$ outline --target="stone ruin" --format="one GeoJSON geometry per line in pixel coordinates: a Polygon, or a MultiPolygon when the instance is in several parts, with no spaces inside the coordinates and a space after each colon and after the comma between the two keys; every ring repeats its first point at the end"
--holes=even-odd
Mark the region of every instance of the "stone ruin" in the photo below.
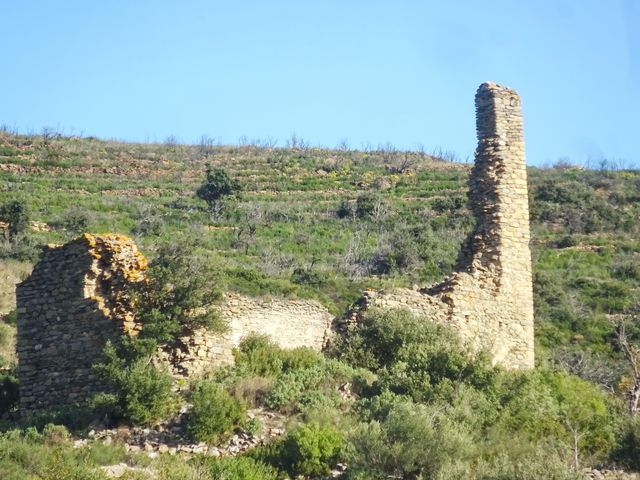
{"type": "MultiPolygon", "coordinates": [[[[469,181],[469,197],[476,224],[462,251],[457,271],[439,285],[421,289],[367,292],[350,315],[356,322],[367,308],[403,308],[453,326],[471,349],[487,348],[495,362],[509,368],[531,369],[534,365],[533,310],[527,185],[520,100],[516,92],[493,83],[483,83],[475,94],[478,143],[475,163],[469,181]]],[[[91,366],[100,359],[105,342],[124,333],[136,335],[143,326],[136,323],[124,292],[125,283],[143,280],[147,263],[132,241],[120,235],[85,235],[65,245],[49,247],[29,278],[17,286],[18,327],[17,344],[19,362],[20,404],[22,415],[87,398],[99,388],[91,366]]],[[[226,335],[213,335],[202,330],[186,334],[159,355],[176,376],[192,377],[214,366],[231,362],[233,349],[246,334],[253,332],[266,334],[285,349],[306,345],[320,351],[331,335],[332,315],[317,302],[301,300],[260,300],[228,293],[219,309],[230,328],[226,335]]]]}
{"type": "Polygon", "coordinates": [[[95,236],[86,234],[63,246],[50,246],[46,248],[42,260],[35,266],[31,276],[16,287],[16,299],[18,316],[17,331],[18,374],[20,382],[20,407],[23,414],[84,399],[98,390],[99,385],[91,366],[100,359],[107,339],[115,339],[123,333],[136,334],[140,327],[136,324],[123,291],[127,283],[141,280],[147,267],[146,261],[133,242],[125,237],[116,235],[95,236]]]}
{"type": "Polygon", "coordinates": [[[404,308],[437,321],[449,324],[459,331],[464,341],[473,348],[484,348],[490,352],[494,362],[509,368],[534,368],[534,326],[527,181],[520,98],[514,90],[492,83],[483,83],[476,93],[476,124],[478,141],[475,162],[469,181],[469,201],[476,223],[462,250],[456,271],[442,283],[432,287],[414,290],[402,289],[390,292],[367,292],[354,313],[356,317],[360,311],[370,307],[391,308],[404,308]]]}

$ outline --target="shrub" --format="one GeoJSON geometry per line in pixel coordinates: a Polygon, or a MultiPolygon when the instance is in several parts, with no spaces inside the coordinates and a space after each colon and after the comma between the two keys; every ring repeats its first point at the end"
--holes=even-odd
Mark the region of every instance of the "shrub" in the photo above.
{"type": "Polygon", "coordinates": [[[208,478],[215,480],[276,480],[278,477],[277,470],[270,466],[248,457],[228,457],[212,460],[201,460],[202,464],[210,476],[208,478]]]}
{"type": "Polygon", "coordinates": [[[210,209],[214,210],[220,206],[223,198],[237,194],[240,190],[240,185],[236,180],[232,179],[224,169],[213,167],[207,164],[205,180],[196,191],[197,197],[205,201],[209,205],[210,209]]]}
{"type": "Polygon", "coordinates": [[[272,387],[272,379],[258,376],[259,377],[239,378],[232,378],[232,392],[234,396],[244,402],[249,406],[253,408],[257,407],[262,404],[267,397],[272,387]]]}
{"type": "Polygon", "coordinates": [[[80,402],[77,403],[55,407],[26,418],[21,418],[20,425],[23,428],[33,428],[39,430],[43,430],[49,424],[62,425],[72,431],[77,432],[85,430],[95,418],[94,411],[90,402],[80,402]]]}
{"type": "Polygon", "coordinates": [[[134,283],[131,288],[136,317],[144,326],[140,338],[151,338],[160,343],[171,342],[184,327],[191,329],[201,327],[205,327],[213,331],[223,331],[225,327],[213,306],[221,297],[220,291],[215,288],[217,275],[217,270],[209,260],[193,254],[193,246],[175,243],[161,247],[155,260],[151,262],[147,276],[147,281],[134,283]]]}
{"type": "Polygon", "coordinates": [[[196,384],[190,397],[193,407],[189,414],[188,425],[188,431],[195,440],[207,442],[216,442],[228,435],[235,428],[244,422],[246,411],[245,406],[227,392],[221,384],[208,381],[201,381],[196,384]]]}
{"type": "Polygon", "coordinates": [[[406,311],[369,311],[359,327],[336,342],[335,353],[341,359],[354,366],[371,369],[378,374],[377,386],[381,389],[388,389],[395,393],[409,395],[415,400],[427,400],[437,393],[453,389],[457,383],[466,383],[476,388],[486,389],[491,387],[495,381],[499,370],[491,366],[489,359],[483,354],[471,356],[463,346],[457,333],[448,327],[434,323],[425,318],[417,317],[406,311]]]}
{"type": "Polygon", "coordinates": [[[344,403],[338,393],[338,386],[352,381],[355,374],[353,369],[335,360],[326,360],[321,363],[307,367],[287,371],[276,377],[271,390],[265,400],[265,406],[285,412],[298,411],[304,411],[321,406],[336,407],[344,403]]]}
{"type": "Polygon", "coordinates": [[[19,397],[19,386],[18,381],[15,375],[11,373],[0,373],[0,416],[8,412],[16,411],[18,407],[19,397]]]}
{"type": "Polygon", "coordinates": [[[448,478],[443,474],[454,461],[464,461],[470,458],[474,450],[474,442],[469,432],[462,426],[454,422],[444,414],[444,408],[440,405],[417,405],[410,402],[401,402],[394,406],[383,421],[373,421],[361,424],[350,436],[352,448],[347,459],[350,475],[357,479],[418,478],[448,478]]]}
{"type": "Polygon", "coordinates": [[[618,464],[628,469],[637,471],[640,470],[640,417],[628,417],[622,424],[617,436],[616,446],[612,454],[612,459],[618,464]]]}
{"type": "Polygon", "coordinates": [[[489,460],[481,460],[476,466],[466,465],[460,477],[454,477],[462,479],[475,478],[479,480],[581,480],[585,478],[583,474],[568,466],[562,455],[564,449],[552,444],[541,444],[537,445],[526,445],[522,452],[503,451],[489,460]]]}
{"type": "Polygon", "coordinates": [[[245,370],[251,374],[264,377],[275,377],[281,373],[306,368],[320,364],[325,360],[321,354],[309,348],[303,347],[287,350],[281,348],[269,339],[267,335],[249,334],[241,341],[239,347],[234,352],[235,363],[237,367],[245,370]]]}
{"type": "Polygon", "coordinates": [[[371,217],[374,213],[377,205],[381,202],[381,196],[374,194],[362,194],[357,197],[354,213],[356,217],[360,219],[367,219],[371,217]]]}
{"type": "Polygon", "coordinates": [[[332,468],[341,459],[345,445],[345,440],[343,435],[333,427],[316,424],[307,424],[298,427],[289,433],[282,445],[282,461],[285,469],[293,475],[315,476],[329,474],[332,468]]]}
{"type": "Polygon", "coordinates": [[[260,376],[268,377],[275,376],[281,372],[283,367],[282,352],[280,348],[271,341],[267,335],[252,334],[243,338],[238,347],[234,352],[234,356],[236,366],[245,368],[249,373],[260,376]]]}
{"type": "Polygon", "coordinates": [[[291,277],[291,281],[296,284],[303,285],[308,285],[318,287],[324,284],[326,281],[325,277],[320,272],[313,270],[309,268],[304,268],[298,267],[292,272],[291,277]]]}
{"type": "Polygon", "coordinates": [[[50,423],[43,428],[42,433],[45,444],[50,446],[55,445],[62,445],[70,443],[71,435],[65,426],[61,425],[57,425],[50,423]]]}
{"type": "MultiPolygon", "coordinates": [[[[173,379],[169,373],[154,366],[149,357],[139,357],[132,360],[127,359],[120,355],[114,346],[109,342],[105,348],[105,361],[95,366],[96,371],[108,384],[113,390],[116,402],[113,406],[115,416],[124,418],[136,424],[149,425],[169,417],[176,412],[179,404],[177,395],[173,390],[173,379]]],[[[99,404],[104,408],[109,402],[104,401],[99,404]]],[[[102,397],[102,400],[113,400],[113,397],[102,397]]]]}
{"type": "Polygon", "coordinates": [[[0,259],[9,258],[21,261],[36,262],[38,259],[41,252],[41,249],[35,237],[29,234],[29,232],[23,232],[15,235],[12,240],[0,238],[0,259]]]}
{"type": "Polygon", "coordinates": [[[19,234],[26,232],[29,226],[29,213],[27,205],[24,201],[14,200],[6,203],[0,206],[0,220],[9,224],[7,232],[8,234],[9,241],[13,242],[19,234]]]}
{"type": "Polygon", "coordinates": [[[79,235],[87,231],[89,226],[94,220],[92,213],[84,208],[78,207],[74,207],[64,212],[58,224],[61,228],[74,235],[79,235]]]}
{"type": "Polygon", "coordinates": [[[246,423],[244,427],[246,431],[250,434],[255,437],[261,435],[264,429],[264,425],[262,421],[258,418],[254,417],[254,418],[249,419],[246,423]]]}
{"type": "Polygon", "coordinates": [[[7,313],[2,320],[5,323],[9,325],[15,326],[17,323],[17,309],[13,309],[7,313]]]}
{"type": "Polygon", "coordinates": [[[342,200],[336,211],[336,216],[340,219],[348,218],[352,218],[355,214],[355,210],[353,204],[347,200],[342,200]]]}

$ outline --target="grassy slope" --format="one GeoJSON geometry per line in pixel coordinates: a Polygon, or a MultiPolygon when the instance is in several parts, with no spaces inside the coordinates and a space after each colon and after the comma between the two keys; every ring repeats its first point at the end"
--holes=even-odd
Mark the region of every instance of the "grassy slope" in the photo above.
{"type": "MultiPolygon", "coordinates": [[[[198,241],[200,251],[213,255],[219,263],[225,287],[254,294],[295,295],[318,299],[339,314],[367,287],[385,287],[436,282],[452,269],[460,244],[473,223],[464,204],[468,166],[443,161],[424,154],[386,151],[369,152],[308,149],[130,144],[77,138],[0,135],[0,202],[22,197],[30,206],[33,219],[49,224],[53,231],[32,233],[36,243],[61,242],[75,236],[74,227],[95,232],[115,231],[133,235],[151,257],[159,241],[198,241]],[[224,214],[213,218],[193,193],[203,178],[205,163],[223,166],[245,189],[237,202],[231,203],[224,214]],[[352,206],[363,193],[379,198],[375,218],[337,218],[336,211],[345,199],[352,206]],[[407,159],[413,166],[401,174],[397,170],[407,159]],[[399,258],[389,252],[403,252],[399,258]]],[[[537,332],[540,358],[568,361],[578,350],[608,358],[616,357],[611,345],[609,316],[623,312],[637,295],[640,284],[638,226],[640,179],[638,172],[598,172],[573,169],[530,169],[534,268],[536,275],[537,332]]]]}

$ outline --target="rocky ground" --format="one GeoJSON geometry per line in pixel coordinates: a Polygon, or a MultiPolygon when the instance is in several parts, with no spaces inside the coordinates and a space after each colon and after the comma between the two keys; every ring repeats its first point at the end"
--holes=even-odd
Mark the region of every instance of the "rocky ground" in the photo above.
{"type": "Polygon", "coordinates": [[[261,409],[255,409],[248,412],[249,419],[256,419],[263,425],[260,432],[252,433],[245,430],[238,430],[226,441],[222,444],[212,445],[202,442],[196,444],[189,440],[187,433],[184,412],[174,421],[169,424],[161,424],[153,428],[147,428],[123,426],[112,429],[106,429],[98,428],[90,430],[86,436],[76,439],[74,443],[75,447],[80,448],[87,445],[90,441],[100,440],[106,443],[120,442],[124,444],[127,451],[132,453],[143,452],[152,458],[164,453],[173,455],[177,453],[190,454],[202,454],[214,456],[231,456],[240,454],[256,446],[266,444],[271,440],[284,435],[286,416],[261,409]]]}

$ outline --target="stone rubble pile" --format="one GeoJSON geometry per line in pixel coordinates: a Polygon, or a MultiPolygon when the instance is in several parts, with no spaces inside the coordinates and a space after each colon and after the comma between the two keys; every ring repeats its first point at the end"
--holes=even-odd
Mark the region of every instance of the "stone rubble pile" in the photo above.
{"type": "Polygon", "coordinates": [[[248,414],[248,418],[260,420],[264,426],[261,432],[255,435],[243,430],[237,430],[224,444],[210,445],[204,442],[194,443],[189,440],[186,429],[186,410],[171,424],[162,424],[153,428],[129,427],[123,427],[112,429],[95,429],[90,431],[86,437],[75,440],[74,445],[77,449],[86,446],[89,442],[97,440],[109,444],[116,442],[123,443],[127,452],[136,453],[144,453],[153,459],[161,454],[201,454],[218,457],[239,455],[256,446],[263,445],[276,438],[283,436],[286,431],[285,426],[286,416],[261,409],[253,409],[248,414]]]}

